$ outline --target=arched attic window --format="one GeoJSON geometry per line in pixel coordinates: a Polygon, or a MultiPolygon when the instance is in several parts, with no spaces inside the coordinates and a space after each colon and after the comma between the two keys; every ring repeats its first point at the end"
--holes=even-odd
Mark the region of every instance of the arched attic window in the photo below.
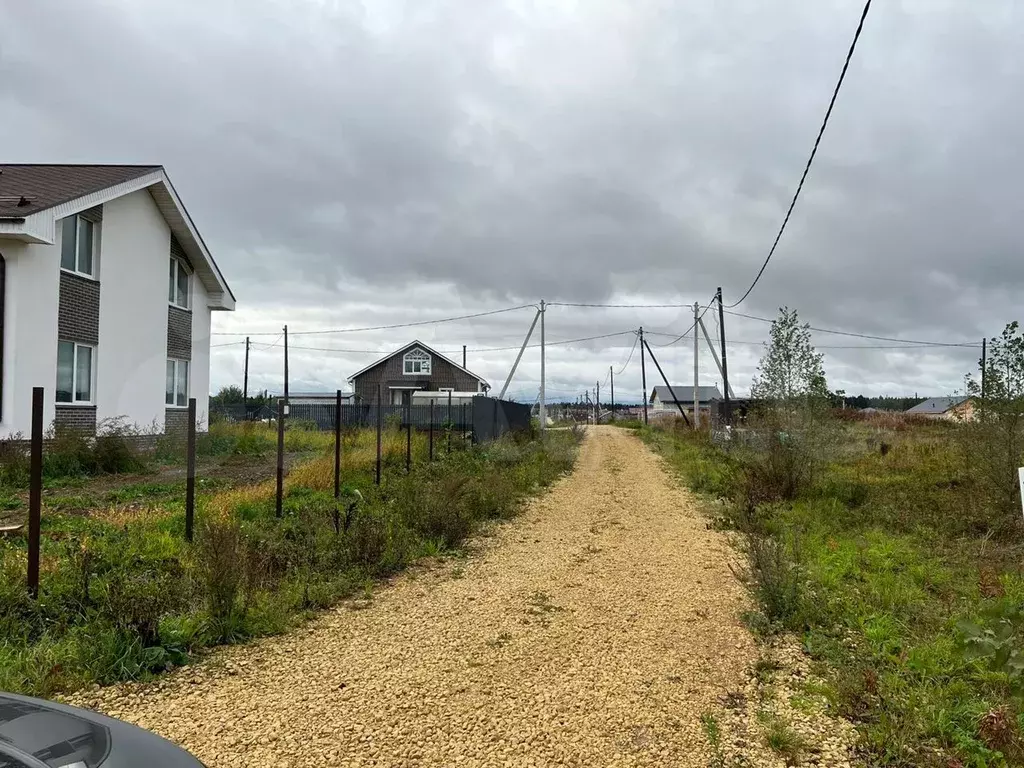
{"type": "Polygon", "coordinates": [[[431,373],[431,356],[420,348],[415,348],[407,352],[403,357],[403,372],[407,375],[419,375],[423,374],[428,375],[431,373]]]}

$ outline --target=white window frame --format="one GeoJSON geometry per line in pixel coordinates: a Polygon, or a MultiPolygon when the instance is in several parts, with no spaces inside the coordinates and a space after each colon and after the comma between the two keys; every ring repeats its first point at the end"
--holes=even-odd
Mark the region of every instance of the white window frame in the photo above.
{"type": "Polygon", "coordinates": [[[58,339],[58,348],[61,343],[71,344],[73,348],[72,365],[71,401],[56,401],[56,387],[54,397],[58,406],[91,406],[95,404],[96,367],[96,346],[72,341],[65,339],[58,339]],[[90,358],[89,384],[90,400],[77,400],[78,382],[78,357],[80,348],[87,348],[91,351],[90,358]]]}
{"type": "Polygon", "coordinates": [[[182,309],[187,310],[191,309],[192,279],[193,273],[182,259],[172,255],[169,257],[174,269],[174,275],[173,279],[169,276],[170,283],[168,287],[174,286],[175,296],[175,300],[168,299],[169,305],[182,309]],[[177,290],[177,280],[179,271],[183,271],[186,275],[186,281],[185,304],[178,303],[177,290]]]}
{"type": "Polygon", "coordinates": [[[65,232],[63,222],[61,226],[62,240],[60,254],[61,264],[60,269],[65,272],[98,281],[99,261],[99,251],[101,222],[96,222],[79,215],[65,218],[73,218],[75,222],[74,232],[75,236],[75,265],[73,269],[63,266],[63,254],[64,244],[63,239],[65,232]],[[92,226],[92,272],[86,272],[79,269],[81,258],[81,241],[79,234],[84,221],[92,226]]]}
{"type": "Polygon", "coordinates": [[[190,384],[190,361],[178,358],[167,358],[167,364],[174,364],[174,374],[172,378],[172,382],[171,402],[167,403],[166,379],[165,382],[165,408],[188,408],[190,384]],[[179,377],[178,374],[178,366],[183,365],[186,367],[184,404],[180,406],[177,402],[179,377]]]}
{"type": "Polygon", "coordinates": [[[403,375],[416,376],[431,375],[432,369],[432,356],[425,351],[417,347],[407,352],[403,356],[403,375]],[[420,369],[416,370],[417,363],[420,369]]]}

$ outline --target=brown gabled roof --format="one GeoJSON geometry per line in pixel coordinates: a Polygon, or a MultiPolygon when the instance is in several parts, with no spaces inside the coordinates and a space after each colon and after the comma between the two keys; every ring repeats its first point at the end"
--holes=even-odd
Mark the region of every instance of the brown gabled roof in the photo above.
{"type": "Polygon", "coordinates": [[[70,200],[102,190],[160,170],[160,165],[60,165],[38,164],[0,164],[0,218],[22,218],[70,200]]]}

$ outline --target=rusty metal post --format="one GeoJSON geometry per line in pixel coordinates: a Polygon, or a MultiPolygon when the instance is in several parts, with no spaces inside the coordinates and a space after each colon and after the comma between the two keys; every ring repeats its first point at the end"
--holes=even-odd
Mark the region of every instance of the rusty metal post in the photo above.
{"type": "Polygon", "coordinates": [[[32,394],[29,507],[28,536],[28,564],[27,579],[29,595],[34,599],[38,598],[39,587],[41,508],[44,391],[43,387],[33,387],[32,394]]]}
{"type": "Polygon", "coordinates": [[[196,398],[190,398],[188,402],[188,414],[187,441],[186,445],[187,457],[186,496],[185,505],[185,537],[188,542],[192,542],[194,535],[195,490],[196,460],[196,398]]]}
{"type": "Polygon", "coordinates": [[[281,398],[278,402],[277,425],[277,450],[276,483],[275,513],[277,517],[281,517],[283,513],[283,488],[284,466],[285,420],[285,399],[281,398]]]}
{"type": "Polygon", "coordinates": [[[451,411],[452,403],[452,395],[449,390],[448,397],[446,417],[447,429],[447,447],[446,451],[450,456],[451,450],[451,435],[454,428],[454,422],[451,411]]]}
{"type": "Polygon", "coordinates": [[[412,441],[411,437],[412,429],[412,414],[411,395],[410,400],[406,405],[406,430],[407,434],[406,457],[406,470],[407,474],[411,472],[411,445],[412,441]]]}

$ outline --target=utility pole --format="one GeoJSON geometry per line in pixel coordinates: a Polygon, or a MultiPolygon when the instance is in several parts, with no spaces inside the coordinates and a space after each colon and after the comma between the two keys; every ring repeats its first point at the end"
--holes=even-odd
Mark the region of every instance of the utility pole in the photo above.
{"type": "Polygon", "coordinates": [[[726,334],[724,320],[724,310],[721,287],[718,287],[717,292],[721,349],[721,370],[723,378],[724,400],[725,411],[724,415],[726,425],[731,425],[732,421],[731,399],[728,375],[726,344],[726,334]]]}
{"type": "Polygon", "coordinates": [[[545,303],[543,299],[540,302],[540,339],[541,345],[540,356],[540,374],[541,378],[540,385],[539,410],[540,429],[542,433],[546,430],[546,402],[545,379],[545,303]]]}
{"type": "Polygon", "coordinates": [[[642,392],[644,424],[648,424],[648,399],[646,389],[645,356],[644,348],[645,344],[642,325],[639,329],[639,341],[641,349],[641,364],[642,380],[643,394],[642,392]]]}
{"type": "Polygon", "coordinates": [[[595,395],[595,404],[599,409],[600,399],[600,382],[596,382],[595,395]]]}
{"type": "Polygon", "coordinates": [[[521,348],[498,396],[498,399],[503,399],[520,362],[524,352],[527,347],[540,315],[539,309],[531,325],[521,348]]]}
{"type": "Polygon", "coordinates": [[[694,341],[693,345],[694,363],[693,395],[694,415],[694,419],[693,426],[694,430],[699,429],[700,423],[699,404],[700,406],[699,389],[699,340],[698,325],[700,321],[699,307],[699,303],[695,302],[693,307],[694,311],[694,341]]]}
{"type": "Polygon", "coordinates": [[[250,343],[250,337],[246,336],[245,345],[244,372],[243,375],[243,407],[247,414],[242,418],[247,419],[248,382],[250,343]]]}
{"type": "Polygon", "coordinates": [[[986,395],[987,395],[986,384],[987,352],[987,339],[983,337],[982,344],[981,369],[981,386],[982,418],[984,418],[986,406],[987,406],[986,395]]]}
{"type": "Polygon", "coordinates": [[[286,324],[283,329],[284,341],[284,389],[283,393],[284,401],[284,413],[288,416],[289,408],[288,402],[289,384],[289,374],[288,343],[288,328],[286,324]]]}
{"type": "Polygon", "coordinates": [[[614,398],[614,375],[613,368],[611,365],[609,368],[610,386],[610,401],[611,419],[614,420],[615,401],[614,398]]]}

